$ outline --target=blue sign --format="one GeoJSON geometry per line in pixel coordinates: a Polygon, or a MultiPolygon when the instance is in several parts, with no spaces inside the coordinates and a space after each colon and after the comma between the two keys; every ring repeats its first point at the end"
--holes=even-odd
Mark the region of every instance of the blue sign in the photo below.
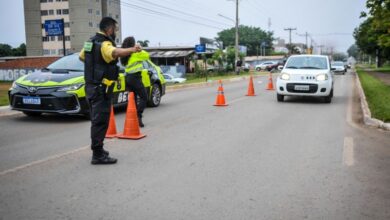
{"type": "Polygon", "coordinates": [[[46,20],[44,25],[46,34],[46,36],[54,36],[63,35],[64,33],[64,20],[62,19],[59,19],[55,20],[46,20]]]}
{"type": "Polygon", "coordinates": [[[199,45],[195,45],[195,52],[198,53],[205,53],[206,52],[206,48],[205,44],[197,44],[199,45]]]}

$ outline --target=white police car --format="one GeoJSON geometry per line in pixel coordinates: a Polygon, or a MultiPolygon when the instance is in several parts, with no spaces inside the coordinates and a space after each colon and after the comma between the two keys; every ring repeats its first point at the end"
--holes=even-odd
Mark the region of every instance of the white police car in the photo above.
{"type": "Polygon", "coordinates": [[[307,96],[322,97],[325,103],[330,103],[333,96],[334,82],[329,60],[327,56],[313,55],[295,55],[289,57],[285,65],[277,79],[276,85],[277,89],[277,101],[282,102],[285,96],[307,96]]]}

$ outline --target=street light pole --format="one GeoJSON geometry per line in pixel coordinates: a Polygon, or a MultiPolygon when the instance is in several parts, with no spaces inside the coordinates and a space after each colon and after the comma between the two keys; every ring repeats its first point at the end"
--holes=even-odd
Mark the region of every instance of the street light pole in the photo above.
{"type": "Polygon", "coordinates": [[[238,53],[239,47],[238,49],[239,35],[238,31],[239,25],[239,0],[236,0],[236,17],[235,34],[235,65],[234,63],[235,67],[236,72],[237,71],[237,67],[236,64],[238,60],[238,53]]]}
{"type": "Polygon", "coordinates": [[[289,31],[289,45],[290,47],[289,52],[290,56],[291,54],[292,51],[291,51],[293,48],[291,44],[292,43],[291,40],[291,33],[293,30],[297,30],[297,28],[286,28],[283,30],[288,31],[289,31]]]}

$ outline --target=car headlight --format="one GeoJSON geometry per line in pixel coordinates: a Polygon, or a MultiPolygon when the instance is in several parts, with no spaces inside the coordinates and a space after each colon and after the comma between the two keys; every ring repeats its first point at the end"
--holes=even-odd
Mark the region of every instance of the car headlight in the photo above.
{"type": "Polygon", "coordinates": [[[65,86],[58,89],[57,88],[57,92],[69,91],[81,89],[80,88],[85,84],[81,83],[79,84],[74,84],[69,86],[65,86]]]}
{"type": "Polygon", "coordinates": [[[328,75],[326,74],[320,74],[316,76],[316,80],[319,81],[323,81],[328,80],[328,75]]]}
{"type": "Polygon", "coordinates": [[[15,83],[17,82],[15,80],[12,84],[11,88],[9,89],[13,90],[11,89],[15,89],[19,86],[15,83]]]}
{"type": "Polygon", "coordinates": [[[280,79],[285,80],[289,80],[290,79],[290,75],[286,73],[282,73],[280,76],[280,79]]]}

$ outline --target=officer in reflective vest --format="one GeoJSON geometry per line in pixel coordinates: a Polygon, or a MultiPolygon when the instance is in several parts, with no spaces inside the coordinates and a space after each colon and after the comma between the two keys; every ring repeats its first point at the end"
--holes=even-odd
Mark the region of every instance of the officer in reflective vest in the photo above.
{"type": "Polygon", "coordinates": [[[117,65],[118,57],[124,57],[141,50],[140,46],[136,45],[133,47],[124,49],[122,48],[116,48],[115,42],[116,32],[118,30],[116,21],[110,17],[104,17],[99,24],[100,31],[88,41],[84,43],[84,46],[79,56],[80,60],[84,61],[85,67],[84,73],[86,98],[90,108],[91,124],[91,148],[93,152],[91,164],[113,164],[117,162],[117,159],[110,157],[108,152],[103,148],[105,135],[108,128],[109,118],[112,101],[113,82],[118,79],[118,67],[117,65]]]}
{"type": "MultiPolygon", "coordinates": [[[[126,89],[131,92],[135,93],[137,108],[137,112],[139,124],[140,127],[144,127],[142,119],[142,115],[147,103],[147,95],[145,87],[143,82],[150,84],[150,79],[148,73],[144,71],[143,61],[149,60],[150,56],[146,51],[142,50],[142,51],[134,53],[127,57],[121,58],[121,62],[125,67],[126,89]]],[[[127,37],[122,44],[122,48],[134,47],[135,43],[134,37],[127,37]]]]}

